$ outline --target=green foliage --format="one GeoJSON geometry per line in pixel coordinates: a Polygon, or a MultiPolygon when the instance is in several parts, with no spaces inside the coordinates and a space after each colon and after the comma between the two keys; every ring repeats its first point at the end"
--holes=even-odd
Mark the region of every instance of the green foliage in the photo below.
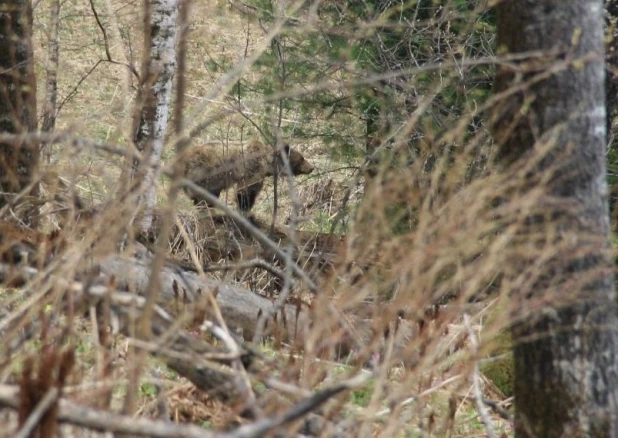
{"type": "Polygon", "coordinates": [[[324,233],[328,232],[332,224],[329,215],[323,211],[319,211],[314,220],[316,232],[324,233]]]}
{"type": "Polygon", "coordinates": [[[373,386],[368,386],[363,388],[353,391],[351,395],[351,399],[352,403],[358,406],[364,407],[368,406],[368,405],[371,400],[372,395],[373,391],[373,386]]]}
{"type": "Polygon", "coordinates": [[[360,153],[359,148],[354,144],[344,141],[336,146],[329,148],[328,151],[329,158],[336,161],[352,162],[359,157],[360,153]]]}
{"type": "Polygon", "coordinates": [[[75,352],[78,354],[86,354],[89,349],[89,348],[86,344],[82,343],[78,343],[75,348],[75,352]]]}
{"type": "Polygon", "coordinates": [[[263,394],[267,392],[268,390],[268,388],[264,383],[260,382],[256,382],[253,387],[253,391],[254,390],[256,394],[263,394]]]}
{"type": "MultiPolygon", "coordinates": [[[[495,14],[476,2],[465,0],[421,0],[399,3],[370,0],[362,2],[346,0],[342,2],[327,2],[317,7],[320,24],[314,28],[290,20],[253,67],[257,74],[246,75],[235,84],[231,94],[238,101],[264,96],[270,96],[293,89],[305,89],[308,93],[264,104],[258,116],[251,115],[252,121],[267,141],[272,141],[280,115],[296,123],[281,123],[283,136],[298,138],[320,138],[331,162],[361,163],[366,155],[364,135],[385,139],[407,123],[418,108],[419,100],[430,95],[434,99],[409,132],[410,138],[423,138],[432,133],[444,132],[445,127],[456,127],[465,116],[469,121],[456,140],[450,139],[447,148],[455,142],[465,142],[482,128],[482,116],[468,117],[487,100],[491,92],[493,65],[466,65],[465,60],[491,56],[495,32],[495,14]],[[336,125],[337,116],[344,114],[359,122],[351,136],[336,125]],[[338,88],[339,81],[357,84],[347,88],[338,88]],[[315,124],[314,119],[324,120],[336,122],[315,124]],[[405,71],[391,78],[384,75],[405,71]],[[437,67],[446,62],[444,69],[437,67]]],[[[401,150],[393,152],[383,151],[376,159],[394,170],[411,165],[414,159],[427,162],[445,151],[436,149],[412,156],[399,157],[401,150]]],[[[411,206],[402,203],[388,207],[394,234],[402,234],[411,231],[415,221],[411,206]]],[[[255,8],[261,25],[266,29],[282,16],[280,5],[273,0],[250,0],[249,4],[255,8]]],[[[317,228],[322,229],[328,225],[323,217],[317,217],[317,228]]]]}
{"type": "Polygon", "coordinates": [[[209,59],[204,61],[204,66],[208,72],[217,72],[219,69],[219,64],[213,60],[211,59],[209,59]]]}
{"type": "Polygon", "coordinates": [[[413,230],[415,223],[413,211],[411,210],[410,206],[404,203],[394,203],[386,205],[386,217],[389,218],[389,222],[391,230],[394,235],[402,235],[408,233],[413,230]]]}
{"type": "Polygon", "coordinates": [[[514,359],[512,353],[512,341],[510,331],[506,329],[492,340],[489,352],[489,357],[492,358],[480,366],[480,371],[500,389],[504,395],[508,397],[512,396],[514,391],[513,387],[514,383],[514,359]]]}
{"type": "Polygon", "coordinates": [[[493,382],[496,386],[505,396],[509,397],[513,395],[514,391],[513,387],[514,383],[514,360],[511,353],[507,353],[506,355],[483,365],[481,371],[487,378],[493,382]]]}
{"type": "MultiPolygon", "coordinates": [[[[311,223],[306,227],[306,231],[316,232],[321,233],[329,233],[332,231],[333,223],[332,218],[327,211],[319,210],[315,215],[311,223]]],[[[339,222],[335,234],[341,233],[345,234],[347,230],[347,225],[344,221],[343,223],[339,222]]]]}
{"type": "Polygon", "coordinates": [[[141,395],[147,398],[151,399],[156,397],[158,392],[157,388],[154,384],[148,383],[142,383],[141,385],[140,383],[139,391],[141,395]]]}
{"type": "Polygon", "coordinates": [[[209,420],[204,420],[206,421],[202,421],[200,425],[202,428],[210,430],[214,429],[214,424],[209,420]]]}
{"type": "MultiPolygon", "coordinates": [[[[297,31],[297,27],[290,23],[256,62],[253,67],[257,74],[242,77],[230,94],[237,100],[266,97],[295,88],[303,88],[310,89],[317,84],[325,84],[331,82],[340,64],[351,60],[349,35],[311,30],[304,26],[297,31]]],[[[296,120],[300,123],[289,124],[283,123],[281,127],[284,136],[300,138],[318,136],[336,141],[342,139],[341,130],[334,130],[329,133],[315,132],[312,121],[328,112],[333,115],[343,110],[349,111],[350,100],[337,91],[326,87],[304,95],[284,99],[263,105],[259,116],[252,116],[253,121],[269,142],[274,135],[272,122],[276,125],[281,110],[283,118],[296,120]],[[304,126],[310,126],[310,131],[304,126]]],[[[248,3],[256,9],[261,25],[267,29],[280,14],[279,5],[272,0],[252,0],[248,3]]],[[[326,21],[330,17],[335,21],[341,12],[336,5],[323,5],[319,9],[326,11],[326,21]]],[[[326,124],[320,128],[326,128],[326,124]]]]}

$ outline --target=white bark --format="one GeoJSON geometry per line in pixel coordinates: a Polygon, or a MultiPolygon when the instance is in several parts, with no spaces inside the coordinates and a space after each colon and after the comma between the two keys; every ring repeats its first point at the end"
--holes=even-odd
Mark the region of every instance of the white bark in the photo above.
{"type": "Polygon", "coordinates": [[[170,110],[173,80],[176,66],[176,51],[178,0],[153,0],[151,5],[152,9],[149,53],[144,53],[148,58],[146,62],[146,72],[147,78],[143,86],[152,88],[152,90],[143,90],[147,96],[151,95],[153,99],[147,99],[143,109],[136,137],[138,141],[138,146],[142,151],[146,142],[150,141],[150,147],[145,151],[147,160],[143,183],[143,203],[145,210],[141,226],[142,230],[148,230],[152,222],[152,211],[157,201],[157,183],[159,176],[164,137],[167,127],[170,110]],[[145,144],[140,145],[139,140],[145,144]]]}

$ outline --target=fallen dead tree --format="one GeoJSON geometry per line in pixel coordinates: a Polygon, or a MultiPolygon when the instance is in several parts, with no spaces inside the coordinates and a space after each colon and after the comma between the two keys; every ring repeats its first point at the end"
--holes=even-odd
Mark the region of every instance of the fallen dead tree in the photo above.
{"type": "MultiPolygon", "coordinates": [[[[156,306],[151,325],[153,336],[166,338],[165,349],[149,343],[139,344],[143,348],[150,348],[169,365],[201,389],[207,391],[215,396],[234,397],[235,390],[230,385],[234,372],[230,367],[233,361],[240,360],[245,365],[250,365],[255,355],[250,351],[235,344],[233,354],[230,349],[216,347],[181,329],[174,318],[161,307],[156,306]]],[[[53,288],[64,290],[71,296],[71,302],[63,301],[63,306],[48,315],[49,320],[56,319],[67,313],[69,306],[83,309],[107,307],[113,317],[113,325],[116,330],[128,336],[132,335],[130,328],[133,319],[139,316],[145,299],[132,293],[115,289],[113,285],[102,281],[84,283],[77,281],[69,281],[53,277],[53,288]]],[[[22,327],[31,306],[27,303],[8,317],[2,320],[0,332],[6,337],[22,327]]],[[[40,274],[36,269],[28,267],[17,267],[0,264],[0,277],[3,281],[9,274],[14,279],[17,269],[24,278],[35,279],[40,274]]],[[[41,321],[37,319],[31,319],[28,323],[27,336],[16,340],[10,338],[13,351],[17,348],[16,343],[25,341],[35,333],[40,333],[44,328],[41,321]]],[[[212,326],[215,336],[221,337],[221,332],[212,326]]],[[[225,337],[229,344],[231,337],[225,337]]]]}
{"type": "MultiPolygon", "coordinates": [[[[196,273],[184,270],[176,265],[168,265],[160,272],[162,301],[168,303],[175,299],[174,282],[183,289],[183,300],[193,303],[197,301],[199,297],[205,294],[213,294],[226,324],[233,332],[238,334],[245,339],[252,339],[258,318],[261,314],[269,312],[273,305],[272,301],[248,290],[210,279],[202,278],[196,273]]],[[[100,266],[103,274],[109,277],[113,276],[119,284],[122,284],[141,295],[145,294],[151,272],[149,259],[138,259],[120,256],[112,256],[103,261],[100,266]]],[[[302,334],[300,330],[308,321],[309,316],[307,310],[295,305],[284,305],[278,315],[277,320],[279,324],[269,324],[266,334],[273,334],[275,329],[283,341],[292,343],[296,340],[302,340],[302,334]]]]}
{"type": "MultiPolygon", "coordinates": [[[[84,407],[69,400],[58,398],[58,391],[50,390],[51,397],[46,397],[52,401],[31,413],[27,423],[32,431],[43,414],[55,404],[57,422],[109,433],[119,433],[160,438],[210,438],[248,438],[259,437],[270,431],[306,417],[305,424],[302,429],[303,435],[316,436],[321,432],[330,430],[330,436],[345,436],[345,425],[328,424],[322,417],[309,415],[326,402],[342,392],[354,389],[365,384],[371,376],[366,374],[316,392],[297,403],[286,412],[257,420],[241,426],[228,433],[214,433],[194,425],[178,424],[168,421],[139,418],[84,407]]],[[[13,385],[0,384],[0,405],[18,411],[20,404],[19,388],[13,385]]],[[[24,432],[23,427],[19,432],[24,432]]]]}
{"type": "MultiPolygon", "coordinates": [[[[297,348],[305,344],[305,331],[314,326],[310,309],[299,301],[292,304],[285,301],[274,302],[249,290],[197,274],[194,270],[183,269],[183,264],[170,261],[158,272],[161,284],[161,303],[169,312],[181,308],[192,311],[193,305],[201,306],[209,296],[215,297],[220,318],[212,313],[206,318],[228,328],[241,339],[257,341],[265,336],[272,336],[279,342],[285,342],[297,348]]],[[[340,312],[334,303],[326,303],[331,316],[325,319],[321,314],[319,323],[325,334],[338,332],[337,341],[318,354],[329,358],[345,356],[352,351],[367,347],[369,341],[380,343],[381,332],[388,332],[397,325],[397,337],[394,342],[398,351],[404,350],[408,340],[414,331],[410,322],[400,319],[397,312],[382,312],[382,321],[375,321],[366,315],[340,312]]],[[[147,249],[139,245],[135,256],[114,254],[94,261],[87,276],[96,272],[109,282],[112,278],[120,289],[134,292],[145,297],[151,276],[152,256],[147,249]]],[[[3,252],[16,253],[32,252],[37,256],[37,249],[30,238],[25,240],[22,231],[9,226],[0,236],[3,252]]],[[[342,241],[332,236],[309,233],[298,233],[299,240],[309,252],[327,251],[330,257],[342,241]]],[[[50,236],[38,233],[35,240],[40,248],[51,247],[37,259],[42,260],[54,260],[56,264],[62,262],[56,257],[63,247],[61,238],[59,246],[50,236]]],[[[285,234],[277,231],[278,242],[287,238],[285,234]]],[[[320,296],[328,302],[328,297],[322,292],[320,296]]]]}
{"type": "MultiPolygon", "coordinates": [[[[225,323],[233,333],[237,333],[244,339],[250,340],[254,338],[259,317],[266,314],[272,315],[261,333],[264,336],[275,336],[277,340],[301,347],[304,343],[305,332],[316,323],[325,324],[324,320],[316,322],[310,310],[299,302],[295,305],[283,304],[273,315],[272,309],[275,304],[270,300],[248,290],[225,283],[201,277],[193,272],[184,270],[176,265],[168,265],[159,273],[161,284],[161,299],[169,304],[175,299],[175,282],[186,290],[188,302],[196,302],[209,293],[216,297],[216,302],[225,323]]],[[[382,332],[391,330],[395,350],[399,352],[406,350],[407,344],[414,332],[413,323],[398,317],[396,312],[386,326],[381,326],[374,321],[348,314],[341,314],[338,322],[331,327],[331,331],[339,331],[343,333],[338,343],[333,346],[333,351],[338,357],[367,345],[371,341],[383,336],[382,332]]],[[[131,289],[142,295],[146,293],[151,270],[148,258],[142,260],[118,256],[112,256],[101,263],[102,273],[108,277],[114,277],[118,282],[126,284],[131,289]]],[[[340,314],[334,305],[329,305],[334,314],[340,314]]]]}
{"type": "MultiPolygon", "coordinates": [[[[114,414],[109,412],[86,408],[70,401],[65,399],[53,400],[58,406],[57,421],[94,430],[115,433],[127,433],[142,436],[147,436],[160,438],[201,437],[205,438],[217,436],[221,436],[194,425],[180,425],[165,421],[160,421],[114,414]]],[[[13,385],[0,385],[0,405],[17,410],[20,404],[19,388],[13,385]]]]}
{"type": "MultiPolygon", "coordinates": [[[[138,339],[130,328],[141,316],[149,281],[152,275],[152,256],[144,247],[133,256],[116,254],[96,260],[95,268],[74,277],[62,277],[54,272],[63,272],[61,264],[64,259],[57,253],[51,252],[53,263],[38,269],[20,264],[0,264],[0,280],[15,279],[20,275],[26,294],[37,294],[42,308],[47,294],[63,304],[47,313],[46,320],[58,322],[72,311],[71,306],[81,309],[109,310],[116,322],[113,326],[129,337],[130,343],[137,349],[155,355],[200,389],[217,398],[244,406],[243,414],[253,422],[242,427],[229,436],[256,436],[302,417],[300,428],[304,430],[327,428],[338,434],[342,418],[325,419],[314,415],[318,406],[335,394],[350,389],[353,385],[337,385],[318,392],[311,392],[272,377],[282,370],[281,358],[270,360],[254,350],[253,345],[242,340],[254,337],[259,316],[272,312],[273,302],[248,290],[198,275],[171,261],[156,273],[160,279],[160,307],[156,306],[150,323],[153,339],[138,339]],[[195,336],[184,329],[184,324],[202,311],[200,327],[217,340],[217,345],[195,336]],[[269,404],[273,393],[285,395],[276,414],[269,416],[259,412],[269,404]],[[260,382],[270,390],[261,394],[254,393],[255,382],[260,382]],[[181,309],[174,315],[168,311],[176,306],[181,309]],[[72,281],[68,278],[77,278],[82,281],[72,281]]],[[[310,309],[288,304],[278,307],[275,318],[270,318],[262,334],[293,344],[295,348],[282,350],[282,354],[292,360],[294,353],[312,342],[307,335],[327,338],[328,329],[333,334],[327,357],[332,359],[334,351],[357,351],[357,365],[374,358],[375,351],[382,355],[386,369],[397,362],[414,362],[414,356],[407,347],[414,332],[412,323],[401,319],[384,306],[381,315],[374,319],[338,311],[336,301],[323,294],[318,294],[321,314],[315,316],[310,309]]],[[[26,326],[31,339],[46,331],[44,322],[31,315],[27,318],[31,303],[27,302],[20,308],[0,320],[0,333],[8,340],[26,326]]],[[[21,255],[21,246],[31,249],[29,242],[17,245],[6,239],[6,248],[21,255]]],[[[303,359],[317,365],[320,353],[315,350],[303,355],[303,359]]],[[[362,370],[358,376],[372,375],[362,370]]]]}
{"type": "MultiPolygon", "coordinates": [[[[161,358],[170,367],[212,396],[225,399],[245,397],[252,392],[251,384],[239,370],[247,370],[252,376],[267,375],[268,363],[256,353],[216,324],[205,321],[201,327],[223,342],[225,347],[216,347],[182,330],[175,319],[157,305],[151,322],[153,335],[158,339],[166,339],[163,343],[134,340],[134,344],[161,358]]],[[[29,416],[35,417],[30,423],[35,425],[53,404],[57,421],[103,431],[162,437],[192,436],[257,437],[273,429],[306,417],[335,395],[365,384],[372,373],[361,373],[355,378],[313,393],[299,392],[306,395],[286,412],[269,417],[250,415],[255,421],[240,427],[231,433],[206,435],[199,428],[143,419],[136,421],[129,417],[79,406],[67,400],[60,400],[60,389],[52,386],[29,416]]],[[[53,278],[55,286],[66,291],[71,300],[64,300],[64,305],[50,314],[48,318],[53,319],[65,314],[72,306],[92,308],[106,305],[115,318],[117,329],[129,337],[131,321],[140,315],[145,299],[134,294],[115,289],[112,285],[118,281],[106,278],[106,271],[122,274],[123,270],[118,268],[119,263],[126,264],[126,260],[115,259],[109,261],[103,269],[103,276],[96,281],[86,283],[53,278]]],[[[42,274],[33,267],[0,264],[0,279],[4,280],[9,275],[14,279],[17,271],[24,281],[36,280],[42,274]]],[[[20,396],[17,387],[3,384],[0,388],[0,405],[18,409],[20,405],[20,396]]],[[[11,322],[22,321],[28,310],[27,306],[4,323],[2,329],[4,333],[14,332],[18,325],[11,322]]],[[[325,427],[326,420],[313,416],[306,419],[305,432],[316,433],[325,427]]],[[[263,382],[270,388],[285,388],[289,391],[290,385],[268,376],[263,382]]],[[[43,322],[33,320],[30,332],[44,332],[43,322]]],[[[189,275],[184,281],[188,287],[205,285],[189,275]]],[[[226,288],[221,284],[219,290],[232,297],[237,291],[230,287],[226,288]]],[[[148,268],[135,261],[133,271],[148,268]]],[[[140,279],[132,284],[140,288],[140,279]]]]}

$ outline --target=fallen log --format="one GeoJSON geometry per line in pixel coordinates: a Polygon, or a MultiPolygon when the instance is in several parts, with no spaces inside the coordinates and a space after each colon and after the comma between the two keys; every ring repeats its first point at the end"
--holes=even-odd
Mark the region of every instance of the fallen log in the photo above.
{"type": "MultiPolygon", "coordinates": [[[[238,362],[255,375],[264,375],[265,370],[259,360],[259,355],[239,344],[212,324],[203,325],[226,344],[226,348],[216,347],[174,325],[174,319],[160,307],[155,306],[151,325],[154,336],[169,338],[166,347],[133,339],[136,344],[164,360],[170,367],[212,396],[225,400],[237,400],[248,392],[238,380],[239,370],[233,363],[238,362]]],[[[68,292],[73,299],[65,302],[54,314],[58,317],[68,311],[67,307],[82,303],[91,306],[107,305],[118,319],[120,331],[129,337],[131,333],[131,321],[140,315],[144,306],[145,299],[134,294],[120,291],[110,285],[100,284],[106,275],[105,269],[120,274],[128,271],[119,267],[121,263],[127,266],[127,258],[113,257],[102,270],[103,278],[85,283],[54,277],[55,285],[68,292]]],[[[254,423],[242,426],[229,435],[235,437],[254,437],[261,436],[268,431],[301,419],[306,430],[321,430],[326,420],[320,417],[307,416],[335,395],[362,385],[368,381],[369,375],[361,374],[352,379],[310,394],[282,414],[260,419],[254,423]]],[[[129,432],[135,432],[126,417],[75,406],[81,415],[69,416],[66,409],[68,401],[61,400],[58,420],[93,429],[129,432]]],[[[167,427],[168,423],[145,420],[138,421],[141,427],[148,430],[148,436],[192,436],[200,430],[189,426],[167,427]]],[[[34,280],[41,274],[37,269],[26,266],[14,267],[0,263],[0,281],[16,268],[25,281],[34,280]]],[[[15,389],[6,387],[6,391],[0,394],[0,405],[7,405],[16,408],[19,402],[15,389]]],[[[130,269],[134,276],[136,271],[144,271],[148,268],[139,260],[133,260],[130,269]]],[[[30,320],[33,330],[43,331],[42,321],[30,320]]],[[[195,285],[200,279],[184,279],[187,286],[195,285]]],[[[137,277],[138,281],[132,284],[139,288],[147,279],[137,277]]],[[[5,331],[14,331],[15,326],[9,323],[5,331]]],[[[108,279],[110,284],[117,284],[118,278],[113,273],[115,280],[108,279]]],[[[218,289],[225,291],[224,285],[217,285],[218,289]]],[[[233,287],[226,291],[234,293],[233,287]]],[[[269,382],[277,380],[269,377],[269,382]]]]}
{"type": "MultiPolygon", "coordinates": [[[[58,405],[57,421],[61,423],[70,424],[93,430],[111,433],[126,433],[138,436],[144,436],[160,438],[177,438],[184,437],[189,438],[194,437],[199,438],[218,437],[222,435],[213,433],[194,425],[176,424],[168,421],[156,420],[145,418],[136,418],[93,409],[81,406],[67,399],[60,399],[58,405]]],[[[15,386],[0,384],[0,405],[12,408],[14,410],[18,410],[20,405],[19,388],[15,386]]]]}
{"type": "MultiPolygon", "coordinates": [[[[226,324],[231,330],[245,339],[252,339],[255,332],[256,323],[260,314],[268,313],[274,304],[270,300],[248,290],[218,281],[212,279],[202,278],[196,273],[184,270],[176,266],[167,266],[159,273],[161,282],[161,296],[163,303],[168,303],[175,299],[174,282],[184,289],[190,302],[196,302],[199,293],[212,293],[216,296],[216,300],[226,324]]],[[[114,276],[117,282],[128,286],[132,290],[141,295],[145,295],[151,273],[150,263],[147,258],[143,260],[116,255],[103,260],[100,265],[101,272],[108,277],[114,276]]],[[[302,341],[301,328],[306,326],[309,319],[308,311],[297,306],[288,304],[283,306],[277,319],[279,324],[269,323],[266,328],[265,335],[273,334],[276,330],[282,341],[291,343],[302,341]]]]}
{"type": "MultiPolygon", "coordinates": [[[[302,349],[305,342],[305,335],[310,330],[318,328],[326,338],[337,332],[325,354],[332,359],[332,354],[341,357],[355,351],[365,350],[357,360],[366,361],[370,350],[374,350],[380,345],[384,346],[389,333],[392,338],[393,357],[397,357],[405,363],[411,364],[417,360],[417,354],[407,347],[416,330],[414,322],[400,318],[392,311],[392,318],[385,310],[380,321],[365,318],[354,315],[340,313],[340,319],[322,318],[317,322],[309,309],[287,303],[266,326],[262,334],[293,345],[302,349]]],[[[249,290],[211,279],[201,277],[195,273],[183,270],[177,266],[167,266],[160,272],[162,305],[169,310],[169,303],[175,299],[174,281],[186,289],[188,300],[195,303],[199,292],[216,294],[216,301],[228,328],[245,340],[252,340],[255,333],[259,315],[269,313],[275,303],[249,290]]],[[[101,267],[102,273],[119,281],[141,295],[145,294],[151,272],[149,259],[140,260],[119,256],[112,256],[102,262],[101,267]]],[[[333,313],[339,312],[331,306],[333,313]]],[[[214,320],[211,314],[207,319],[214,320]]]]}

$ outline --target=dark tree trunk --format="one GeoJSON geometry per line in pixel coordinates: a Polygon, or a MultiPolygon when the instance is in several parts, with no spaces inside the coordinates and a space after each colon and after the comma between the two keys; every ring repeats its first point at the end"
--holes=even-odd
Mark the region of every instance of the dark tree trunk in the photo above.
{"type": "MultiPolygon", "coordinates": [[[[30,1],[18,0],[7,0],[0,3],[0,132],[23,133],[36,130],[36,83],[34,73],[33,56],[31,40],[32,26],[32,11],[30,1]]],[[[0,208],[11,201],[11,194],[18,193],[31,185],[38,163],[39,145],[31,142],[18,140],[11,142],[0,143],[0,208]]],[[[32,188],[31,194],[36,195],[36,187],[32,188]]]]}
{"type": "Polygon", "coordinates": [[[523,192],[532,188],[526,181],[543,174],[549,180],[544,197],[526,219],[528,229],[523,238],[528,251],[517,266],[514,275],[526,276],[540,259],[530,253],[537,251],[540,230],[547,248],[555,251],[546,264],[535,266],[540,273],[537,280],[523,282],[512,298],[518,311],[513,328],[515,364],[516,437],[618,437],[618,315],[612,270],[607,255],[609,240],[605,154],[606,135],[605,84],[603,49],[603,0],[512,0],[500,2],[497,8],[499,50],[510,54],[529,52],[535,55],[517,63],[499,63],[495,84],[496,93],[506,93],[493,125],[500,163],[505,167],[521,164],[521,160],[534,158],[537,164],[521,172],[523,192]]]}
{"type": "MultiPolygon", "coordinates": [[[[50,7],[48,51],[48,55],[46,73],[46,84],[45,99],[43,111],[43,121],[41,130],[47,132],[54,132],[56,121],[58,85],[59,49],[59,32],[60,10],[61,7],[60,0],[52,0],[50,7]]],[[[45,157],[49,163],[51,160],[51,152],[52,144],[48,143],[41,147],[45,150],[45,157]]]]}

